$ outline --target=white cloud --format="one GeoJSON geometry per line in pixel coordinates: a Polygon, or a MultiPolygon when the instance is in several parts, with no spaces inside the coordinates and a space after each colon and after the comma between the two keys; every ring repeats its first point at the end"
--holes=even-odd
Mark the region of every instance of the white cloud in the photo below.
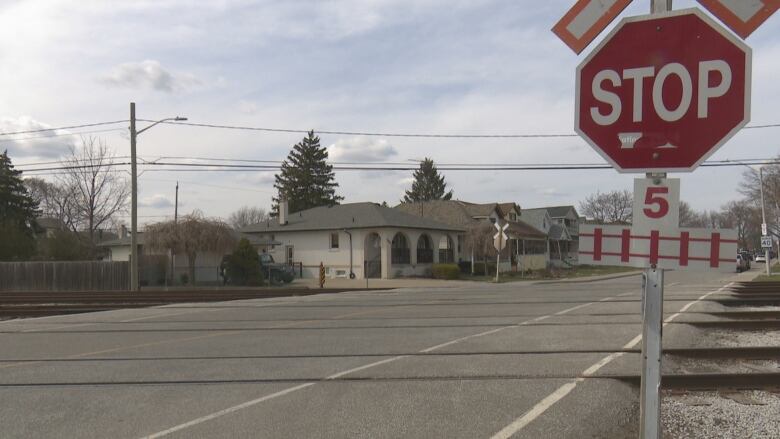
{"type": "MultiPolygon", "coordinates": [[[[141,200],[139,200],[139,206],[144,207],[155,208],[160,209],[173,207],[174,203],[166,196],[162,194],[154,194],[153,196],[144,198],[141,200]]],[[[180,206],[182,204],[180,201],[180,206]]]]}
{"type": "Polygon", "coordinates": [[[147,88],[170,93],[184,91],[203,83],[193,75],[188,73],[173,73],[165,69],[158,61],[152,60],[146,60],[141,62],[130,62],[121,64],[117,66],[108,74],[101,77],[99,80],[105,84],[118,87],[133,88],[147,88]]]}
{"type": "Polygon", "coordinates": [[[398,154],[397,150],[384,139],[380,139],[365,137],[353,137],[346,139],[340,139],[328,148],[330,160],[338,162],[379,162],[384,161],[398,154]]]}
{"type": "MultiPolygon", "coordinates": [[[[54,159],[59,158],[68,151],[73,144],[73,136],[68,135],[67,131],[61,130],[32,133],[26,133],[8,136],[0,136],[0,151],[8,150],[9,155],[13,159],[20,157],[54,159]]],[[[5,133],[46,129],[51,126],[27,116],[22,116],[17,118],[0,118],[0,132],[5,133]]]]}

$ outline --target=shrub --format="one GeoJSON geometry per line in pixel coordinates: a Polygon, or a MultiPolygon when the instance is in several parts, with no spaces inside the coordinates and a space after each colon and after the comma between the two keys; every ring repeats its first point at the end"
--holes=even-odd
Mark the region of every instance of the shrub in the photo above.
{"type": "MultiPolygon", "coordinates": [[[[475,266],[474,273],[476,275],[495,275],[496,271],[496,262],[475,262],[475,266]]],[[[470,266],[469,269],[470,271],[470,266]]]]}
{"type": "Polygon", "coordinates": [[[460,268],[455,264],[435,264],[432,268],[432,272],[433,278],[438,279],[442,279],[451,280],[458,279],[460,274],[460,268]]]}
{"type": "Polygon", "coordinates": [[[260,285],[263,279],[260,264],[259,255],[246,238],[240,240],[236,248],[233,252],[227,259],[227,276],[231,284],[236,285],[248,285],[253,286],[260,285]]]}

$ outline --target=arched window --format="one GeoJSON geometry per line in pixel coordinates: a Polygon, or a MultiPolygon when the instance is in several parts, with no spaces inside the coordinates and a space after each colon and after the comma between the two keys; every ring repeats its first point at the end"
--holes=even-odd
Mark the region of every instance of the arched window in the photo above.
{"type": "Polygon", "coordinates": [[[417,244],[417,263],[433,263],[433,250],[431,238],[427,234],[422,234],[419,238],[417,244]]]}
{"type": "Polygon", "coordinates": [[[392,241],[391,252],[391,258],[392,264],[410,264],[410,251],[407,239],[405,235],[400,232],[394,236],[392,241]]]}
{"type": "Polygon", "coordinates": [[[454,244],[452,240],[447,234],[441,237],[439,244],[439,263],[454,263],[454,244]]]}

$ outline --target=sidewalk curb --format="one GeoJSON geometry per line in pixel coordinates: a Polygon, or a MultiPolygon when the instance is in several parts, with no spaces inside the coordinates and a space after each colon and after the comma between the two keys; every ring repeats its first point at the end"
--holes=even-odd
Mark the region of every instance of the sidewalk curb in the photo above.
{"type": "Polygon", "coordinates": [[[642,274],[642,271],[634,271],[630,272],[610,275],[606,275],[595,277],[586,277],[580,278],[566,279],[543,281],[537,281],[532,283],[533,285],[542,284],[557,284],[580,283],[586,283],[630,277],[640,275],[642,274]]]}

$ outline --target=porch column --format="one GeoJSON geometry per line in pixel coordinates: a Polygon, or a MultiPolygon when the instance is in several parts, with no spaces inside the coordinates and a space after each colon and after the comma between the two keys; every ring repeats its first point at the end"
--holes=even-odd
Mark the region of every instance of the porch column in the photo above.
{"type": "Polygon", "coordinates": [[[393,236],[387,232],[384,231],[380,233],[381,245],[381,279],[387,279],[391,278],[391,252],[392,244],[391,244],[393,236]]]}

